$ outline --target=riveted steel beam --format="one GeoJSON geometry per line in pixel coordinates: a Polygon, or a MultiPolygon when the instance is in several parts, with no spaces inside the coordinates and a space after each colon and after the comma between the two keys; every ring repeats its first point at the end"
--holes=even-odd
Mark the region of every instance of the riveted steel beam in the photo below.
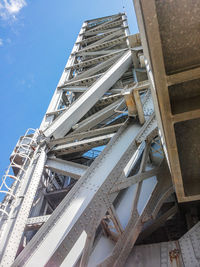
{"type": "Polygon", "coordinates": [[[74,81],[79,80],[83,78],[86,78],[97,73],[101,71],[102,72],[106,70],[104,69],[107,69],[120,57],[121,53],[116,53],[118,54],[114,54],[114,56],[99,64],[85,71],[84,71],[81,73],[77,75],[73,78],[70,81],[69,79],[69,83],[74,81]]]}
{"type": "Polygon", "coordinates": [[[103,25],[100,27],[96,29],[91,29],[91,30],[86,32],[85,35],[85,36],[89,36],[99,33],[104,32],[109,29],[119,26],[123,26],[123,20],[120,19],[119,21],[109,23],[106,25],[105,26],[103,25]]]}
{"type": "Polygon", "coordinates": [[[75,179],[79,179],[85,172],[87,170],[87,166],[86,166],[76,163],[60,159],[54,158],[48,158],[46,163],[45,166],[47,168],[53,171],[54,172],[67,176],[69,176],[75,179]]]}
{"type": "Polygon", "coordinates": [[[122,16],[118,16],[114,18],[111,19],[113,20],[110,20],[106,21],[99,25],[87,30],[87,32],[92,32],[100,30],[103,28],[105,29],[106,27],[111,26],[112,28],[113,22],[114,22],[118,21],[119,23],[122,19],[122,16]]]}
{"type": "Polygon", "coordinates": [[[44,131],[44,135],[47,137],[53,136],[57,138],[63,137],[78,120],[85,114],[110,87],[116,82],[131,65],[131,53],[132,52],[128,51],[98,80],[82,95],[70,106],[68,110],[64,111],[58,118],[54,120],[50,126],[44,131]]]}
{"type": "Polygon", "coordinates": [[[51,152],[56,154],[57,156],[71,154],[78,152],[81,152],[89,150],[95,147],[101,146],[107,144],[110,139],[114,136],[113,132],[112,134],[109,134],[101,136],[91,138],[82,140],[83,141],[78,141],[72,142],[68,144],[59,145],[51,149],[51,152]]]}
{"type": "Polygon", "coordinates": [[[92,65],[94,65],[98,63],[102,62],[115,55],[118,53],[122,52],[126,50],[128,50],[128,48],[124,48],[126,49],[120,49],[116,52],[113,53],[111,52],[108,54],[98,57],[92,58],[94,59],[85,60],[81,62],[75,64],[66,68],[66,70],[73,69],[73,70],[81,68],[88,67],[92,65]]]}
{"type": "Polygon", "coordinates": [[[157,175],[159,170],[159,167],[148,171],[147,171],[139,173],[133,176],[131,176],[117,183],[116,184],[113,188],[111,192],[115,193],[113,192],[119,191],[131,186],[131,185],[135,184],[144,180],[157,175]]]}
{"type": "Polygon", "coordinates": [[[85,21],[89,23],[94,23],[104,21],[106,19],[111,19],[111,20],[115,18],[123,15],[125,13],[120,13],[112,15],[109,16],[105,16],[100,18],[96,18],[88,20],[85,21]]]}
{"type": "Polygon", "coordinates": [[[106,43],[102,43],[95,45],[91,46],[87,48],[87,47],[78,51],[77,53],[76,51],[76,55],[81,55],[83,51],[84,52],[89,52],[101,50],[107,48],[111,46],[113,47],[114,46],[122,43],[126,40],[127,36],[123,36],[125,37],[119,37],[110,41],[104,42],[106,43]]]}
{"type": "MultiPolygon", "coordinates": [[[[133,137],[137,135],[137,133],[141,128],[137,125],[128,124],[122,128],[96,160],[95,162],[85,174],[76,184],[71,190],[66,197],[46,223],[48,224],[55,225],[56,228],[50,229],[48,225],[44,224],[39,231],[19,256],[19,257],[13,266],[17,266],[20,262],[28,266],[29,266],[36,261],[41,265],[47,264],[60,264],[65,258],[57,258],[60,249],[66,251],[65,256],[69,253],[70,249],[78,238],[77,234],[82,232],[87,225],[88,218],[91,222],[91,218],[86,215],[92,208],[94,204],[97,207],[95,203],[104,203],[102,198],[104,190],[110,190],[113,184],[116,180],[116,175],[121,169],[119,162],[122,160],[129,161],[136,149],[136,146],[133,137]],[[60,239],[61,229],[63,229],[66,235],[62,242],[60,243],[60,239]],[[69,235],[71,236],[72,233],[73,239],[72,243],[66,242],[69,235]],[[76,203],[73,200],[76,194],[81,201],[76,203]],[[64,219],[66,226],[65,230],[60,225],[64,219]],[[55,245],[58,240],[60,244],[55,252],[55,245]],[[36,247],[34,242],[40,241],[39,247],[36,247]],[[87,186],[82,186],[83,181],[89,185],[87,186]],[[58,234],[57,227],[59,227],[60,234],[58,234]],[[49,241],[53,237],[54,243],[49,241]],[[119,153],[124,156],[119,158],[119,153]],[[103,188],[100,190],[95,190],[98,188],[103,188]],[[45,240],[41,237],[45,235],[45,240]],[[111,151],[108,154],[107,151],[111,151]],[[80,225],[79,222],[83,222],[80,225]],[[100,201],[99,196],[102,200],[100,201]],[[48,245],[48,250],[46,249],[48,245]],[[62,245],[63,242],[64,248],[62,245]]],[[[101,210],[95,215],[95,221],[99,222],[99,220],[106,210],[106,207],[102,206],[101,210]]]]}
{"type": "Polygon", "coordinates": [[[62,89],[68,86],[85,86],[83,85],[87,86],[89,83],[89,85],[94,82],[100,77],[104,74],[103,73],[99,73],[101,74],[98,74],[82,78],[75,80],[77,79],[73,80],[70,80],[66,82],[61,86],[59,86],[59,89],[62,89]]]}
{"type": "Polygon", "coordinates": [[[42,175],[44,166],[46,159],[46,155],[45,148],[42,148],[35,167],[30,183],[22,202],[19,208],[18,207],[19,211],[9,234],[9,236],[6,241],[7,241],[3,250],[2,251],[1,266],[11,266],[11,265],[14,260],[23,234],[33,201],[42,175]]]}
{"type": "Polygon", "coordinates": [[[171,182],[169,172],[163,174],[161,167],[160,172],[157,177],[157,182],[152,184],[153,186],[148,185],[150,188],[146,189],[146,193],[145,195],[146,201],[144,201],[144,192],[142,188],[144,184],[140,183],[137,185],[137,189],[134,198],[133,205],[133,209],[128,223],[122,234],[120,236],[110,256],[109,256],[102,262],[101,262],[99,266],[103,266],[107,267],[112,266],[124,266],[127,258],[142,228],[144,222],[151,213],[154,208],[156,201],[160,201],[162,198],[163,192],[167,191],[171,186],[171,182]],[[159,177],[161,174],[163,177],[159,177]],[[140,193],[143,192],[143,194],[140,193]]]}
{"type": "Polygon", "coordinates": [[[74,133],[76,133],[88,130],[105,120],[110,117],[116,113],[115,109],[120,107],[124,107],[125,105],[124,101],[123,101],[120,99],[111,104],[99,111],[82,121],[76,125],[75,125],[74,129],[74,133]]]}
{"type": "Polygon", "coordinates": [[[87,45],[92,42],[95,42],[115,32],[116,31],[120,30],[122,28],[118,27],[120,28],[115,28],[109,31],[110,32],[103,33],[103,34],[90,37],[91,38],[84,39],[76,44],[82,44],[87,45]]]}
{"type": "Polygon", "coordinates": [[[27,219],[26,226],[25,230],[27,231],[31,230],[35,230],[39,228],[49,219],[51,215],[43,215],[45,216],[30,217],[27,219]]]}
{"type": "MultiPolygon", "coordinates": [[[[106,42],[107,41],[108,41],[114,38],[114,37],[121,36],[126,33],[123,32],[125,31],[121,29],[121,28],[116,30],[115,30],[110,33],[111,34],[106,33],[104,37],[102,35],[102,38],[96,41],[91,44],[86,46],[88,48],[87,49],[89,48],[94,48],[96,46],[106,42]]],[[[87,48],[84,48],[82,49],[86,49],[87,48]]]]}
{"type": "MultiPolygon", "coordinates": [[[[134,137],[136,137],[141,128],[138,124],[127,124],[121,128],[117,134],[113,137],[111,141],[105,149],[86,172],[80,180],[74,186],[63,201],[49,219],[38,232],[20,255],[13,266],[16,266],[23,263],[26,266],[30,266],[32,261],[39,260],[40,264],[44,264],[48,260],[47,266],[50,264],[61,264],[67,254],[68,254],[75,243],[79,235],[84,230],[87,234],[91,233],[91,226],[93,230],[94,225],[88,224],[88,218],[91,223],[91,217],[86,214],[91,214],[90,210],[94,210],[92,205],[95,205],[95,211],[92,217],[92,222],[93,220],[96,228],[101,218],[105,213],[105,212],[110,206],[113,200],[110,202],[104,193],[111,190],[113,186],[113,182],[117,182],[116,177],[120,176],[119,171],[123,173],[122,165],[125,167],[137,150],[134,137]],[[65,217],[66,216],[72,219],[71,223],[68,221],[69,236],[73,237],[72,243],[67,242],[68,233],[64,239],[61,245],[54,251],[55,244],[55,240],[61,240],[58,235],[57,226],[61,230],[60,224],[65,217]],[[69,199],[76,199],[75,194],[80,197],[85,190],[89,193],[83,194],[83,202],[75,204],[75,206],[69,204],[69,199]],[[80,214],[80,218],[75,215],[74,220],[69,216],[68,212],[73,213],[80,214]],[[34,245],[34,241],[38,243],[39,239],[41,243],[38,248],[34,245]],[[57,228],[50,228],[45,224],[55,225],[57,228]],[[54,241],[53,244],[47,240],[53,237],[54,241]],[[100,209],[97,203],[105,203],[100,209]],[[47,254],[46,246],[45,242],[48,242],[48,252],[47,254]],[[119,157],[119,153],[123,153],[123,157],[119,157]],[[89,182],[88,186],[83,186],[83,180],[85,185],[89,182]],[[98,183],[99,190],[95,189],[98,183]],[[52,235],[55,229],[56,236],[52,235]],[[46,234],[46,239],[41,237],[46,234]],[[30,251],[34,252],[31,257],[30,251]],[[42,253],[43,257],[38,255],[42,253]],[[44,254],[43,247],[46,251],[44,254]],[[98,172],[102,169],[102,173],[98,172]],[[26,256],[30,256],[29,260],[26,256]],[[89,184],[91,179],[92,184],[89,184]],[[62,254],[62,257],[57,256],[62,254]],[[99,176],[102,178],[99,180],[99,176]],[[91,196],[93,200],[91,202],[91,196]]],[[[110,199],[113,199],[112,194],[110,199]]]]}
{"type": "Polygon", "coordinates": [[[121,124],[118,124],[97,129],[84,132],[76,133],[74,133],[74,132],[63,138],[53,140],[48,143],[49,148],[50,147],[54,147],[53,146],[70,142],[74,142],[75,140],[79,140],[79,141],[86,138],[98,136],[107,134],[116,132],[123,124],[124,123],[119,123],[121,124]]]}

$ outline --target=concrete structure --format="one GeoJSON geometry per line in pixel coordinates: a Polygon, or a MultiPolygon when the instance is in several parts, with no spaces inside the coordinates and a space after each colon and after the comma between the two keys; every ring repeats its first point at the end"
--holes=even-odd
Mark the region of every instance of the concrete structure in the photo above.
{"type": "MultiPolygon", "coordinates": [[[[161,60],[162,48],[159,43],[163,21],[159,17],[164,12],[167,21],[172,2],[165,1],[163,5],[158,1],[135,0],[135,5],[141,34],[130,35],[125,14],[121,13],[84,22],[75,44],[39,130],[27,132],[18,142],[11,156],[11,164],[3,179],[0,191],[5,196],[0,208],[1,215],[0,234],[0,266],[149,266],[200,266],[199,239],[200,232],[199,223],[199,204],[187,202],[183,207],[178,202],[198,199],[198,188],[188,187],[189,196],[181,193],[184,189],[179,187],[180,179],[185,179],[183,185],[187,184],[188,174],[194,174],[192,185],[198,182],[197,172],[198,159],[194,161],[194,167],[190,163],[190,158],[185,153],[194,153],[194,148],[198,147],[197,135],[199,127],[195,120],[194,130],[190,135],[192,139],[187,146],[181,147],[188,134],[185,127],[176,147],[172,146],[174,134],[180,134],[182,124],[175,127],[175,132],[170,131],[171,123],[182,121],[191,117],[197,119],[199,112],[185,110],[182,104],[178,107],[176,99],[187,102],[185,98],[179,98],[180,89],[170,89],[172,110],[176,110],[172,120],[168,120],[170,109],[163,110],[169,103],[169,97],[163,96],[165,86],[174,86],[198,78],[198,68],[192,64],[192,58],[187,65],[188,69],[180,73],[185,66],[180,61],[177,69],[178,59],[171,73],[164,74],[164,66],[161,60]],[[185,169],[188,161],[190,170],[181,175],[177,163],[177,152],[185,169]],[[187,114],[178,112],[182,107],[187,114]]],[[[162,38],[164,43],[170,40],[166,28],[162,38]]],[[[196,107],[188,93],[189,104],[196,107]]],[[[198,85],[195,81],[194,91],[198,94],[198,85]]],[[[196,16],[193,21],[196,28],[196,16]]]]}

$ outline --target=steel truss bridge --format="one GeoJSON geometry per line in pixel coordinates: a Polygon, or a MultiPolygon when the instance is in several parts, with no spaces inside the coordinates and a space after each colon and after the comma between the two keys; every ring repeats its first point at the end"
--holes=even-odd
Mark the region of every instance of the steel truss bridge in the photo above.
{"type": "Polygon", "coordinates": [[[0,266],[82,266],[142,266],[149,267],[180,266],[191,267],[200,266],[200,180],[199,173],[200,159],[199,155],[200,113],[200,45],[199,21],[200,5],[199,1],[179,0],[134,0],[140,34],[130,35],[125,13],[89,20],[84,22],[43,120],[39,129],[29,129],[19,140],[10,158],[10,166],[3,177],[0,192],[4,197],[0,205],[0,266]]]}

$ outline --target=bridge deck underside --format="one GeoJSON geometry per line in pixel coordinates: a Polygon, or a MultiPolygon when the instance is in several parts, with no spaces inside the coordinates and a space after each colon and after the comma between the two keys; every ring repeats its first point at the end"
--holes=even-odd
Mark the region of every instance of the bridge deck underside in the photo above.
{"type": "Polygon", "coordinates": [[[200,46],[199,19],[200,5],[199,1],[194,1],[194,4],[187,0],[179,1],[178,0],[172,1],[168,0],[164,2],[160,0],[142,1],[135,0],[135,5],[138,18],[144,51],[149,63],[149,78],[151,80],[158,123],[164,139],[164,144],[177,194],[179,202],[190,201],[200,199],[200,178],[199,174],[200,158],[200,146],[199,142],[200,128],[199,126],[200,118],[200,46]]]}

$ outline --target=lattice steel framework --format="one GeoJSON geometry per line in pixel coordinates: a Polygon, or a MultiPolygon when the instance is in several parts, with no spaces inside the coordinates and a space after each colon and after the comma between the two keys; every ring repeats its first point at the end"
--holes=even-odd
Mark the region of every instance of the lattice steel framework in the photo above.
{"type": "Polygon", "coordinates": [[[149,82],[147,76],[143,52],[139,34],[129,35],[126,14],[121,13],[110,16],[91,20],[84,22],[73,49],[40,127],[37,131],[21,138],[11,156],[11,167],[14,173],[8,177],[14,180],[10,188],[3,179],[2,193],[7,193],[1,205],[0,245],[1,257],[1,266],[123,266],[127,259],[138,237],[141,241],[162,223],[177,212],[177,207],[170,173],[163,152],[157,128],[149,82]],[[166,200],[173,205],[165,213],[161,209],[166,200]]]}

